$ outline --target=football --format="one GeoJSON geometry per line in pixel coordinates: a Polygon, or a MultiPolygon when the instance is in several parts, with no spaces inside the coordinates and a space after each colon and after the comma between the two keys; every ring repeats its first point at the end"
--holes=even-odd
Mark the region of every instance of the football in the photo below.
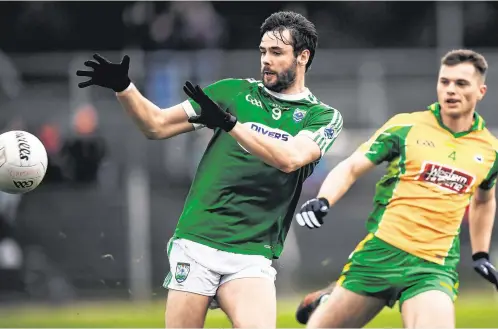
{"type": "Polygon", "coordinates": [[[35,136],[25,131],[16,130],[6,132],[0,135],[0,190],[7,193],[14,194],[20,194],[32,191],[41,183],[45,175],[47,168],[47,153],[45,148],[41,141],[35,136]]]}

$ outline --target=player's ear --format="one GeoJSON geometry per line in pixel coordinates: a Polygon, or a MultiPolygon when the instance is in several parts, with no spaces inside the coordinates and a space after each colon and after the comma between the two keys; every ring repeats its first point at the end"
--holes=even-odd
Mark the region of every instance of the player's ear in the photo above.
{"type": "Polygon", "coordinates": [[[482,84],[479,88],[479,94],[477,99],[479,100],[477,101],[481,101],[484,97],[487,91],[487,86],[484,84],[482,84]]]}
{"type": "Polygon", "coordinates": [[[307,49],[305,49],[298,55],[297,60],[298,64],[302,66],[306,66],[307,62],[308,63],[310,55],[310,51],[307,49]]]}

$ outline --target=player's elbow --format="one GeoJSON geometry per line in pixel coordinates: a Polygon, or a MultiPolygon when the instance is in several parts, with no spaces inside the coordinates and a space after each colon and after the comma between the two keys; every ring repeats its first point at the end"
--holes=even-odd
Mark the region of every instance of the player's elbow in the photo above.
{"type": "Polygon", "coordinates": [[[317,160],[321,156],[320,152],[304,152],[301,150],[296,149],[292,154],[287,156],[283,159],[278,167],[280,170],[286,173],[291,173],[296,171],[311,162],[317,160]]]}
{"type": "Polygon", "coordinates": [[[155,117],[153,121],[147,126],[143,127],[142,132],[148,140],[156,140],[167,139],[174,136],[174,131],[170,128],[171,126],[164,117],[155,117]]]}
{"type": "Polygon", "coordinates": [[[279,166],[279,168],[278,169],[283,172],[287,173],[291,173],[295,171],[300,168],[294,166],[288,165],[282,165],[284,166],[279,166]]]}
{"type": "Polygon", "coordinates": [[[302,162],[297,159],[288,159],[279,164],[278,169],[283,172],[287,173],[291,173],[301,168],[302,166],[302,162]]]}
{"type": "Polygon", "coordinates": [[[156,131],[155,130],[151,130],[147,129],[146,131],[145,129],[141,131],[147,139],[150,140],[155,140],[162,139],[160,134],[156,131]]]}

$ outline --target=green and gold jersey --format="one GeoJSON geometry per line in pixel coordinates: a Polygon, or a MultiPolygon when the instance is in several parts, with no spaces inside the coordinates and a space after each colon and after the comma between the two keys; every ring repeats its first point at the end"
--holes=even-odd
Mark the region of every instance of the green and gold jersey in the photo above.
{"type": "MultiPolygon", "coordinates": [[[[188,239],[217,249],[236,253],[262,255],[268,258],[279,258],[305,179],[311,175],[318,161],[307,165],[291,173],[286,173],[266,164],[262,160],[246,151],[234,138],[220,129],[216,129],[200,162],[175,232],[175,237],[188,239]]],[[[304,135],[315,141],[320,148],[322,155],[329,149],[342,129],[342,116],[338,111],[322,103],[308,90],[300,94],[289,95],[279,94],[266,89],[259,80],[227,79],[217,82],[203,89],[206,94],[223,108],[237,117],[239,122],[262,135],[286,142],[290,141],[297,135],[304,135]]],[[[190,117],[200,113],[199,105],[190,99],[181,104],[190,117]]],[[[193,126],[197,129],[202,127],[198,125],[193,126]]]]}
{"type": "Polygon", "coordinates": [[[459,260],[459,233],[462,219],[472,196],[477,188],[490,189],[495,185],[498,169],[497,153],[498,141],[486,128],[483,118],[476,113],[472,129],[466,132],[452,133],[441,120],[439,103],[430,105],[428,111],[399,114],[393,117],[364,144],[358,149],[376,164],[388,162],[387,172],[377,184],[373,210],[367,223],[367,228],[379,238],[403,250],[419,257],[438,264],[456,264],[459,260]]]}

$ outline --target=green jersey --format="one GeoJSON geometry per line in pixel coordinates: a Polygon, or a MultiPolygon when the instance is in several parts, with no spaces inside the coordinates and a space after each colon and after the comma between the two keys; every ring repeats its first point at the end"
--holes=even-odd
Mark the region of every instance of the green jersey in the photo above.
{"type": "MultiPolygon", "coordinates": [[[[220,129],[216,129],[200,162],[174,235],[178,238],[183,238],[221,250],[235,253],[261,255],[270,258],[278,258],[283,248],[283,244],[293,218],[294,211],[300,195],[303,183],[311,174],[318,161],[309,164],[291,173],[285,173],[265,163],[259,158],[249,153],[231,136],[220,129]]],[[[249,79],[228,79],[215,82],[202,90],[214,101],[237,117],[239,122],[262,135],[287,142],[297,135],[304,135],[315,141],[320,148],[322,155],[329,149],[342,129],[342,116],[338,111],[319,101],[308,89],[300,94],[289,95],[279,94],[266,89],[260,81],[249,79]]],[[[182,104],[189,117],[200,113],[200,106],[190,99],[182,104]]],[[[199,125],[193,126],[198,129],[203,127],[199,125]]]]}

